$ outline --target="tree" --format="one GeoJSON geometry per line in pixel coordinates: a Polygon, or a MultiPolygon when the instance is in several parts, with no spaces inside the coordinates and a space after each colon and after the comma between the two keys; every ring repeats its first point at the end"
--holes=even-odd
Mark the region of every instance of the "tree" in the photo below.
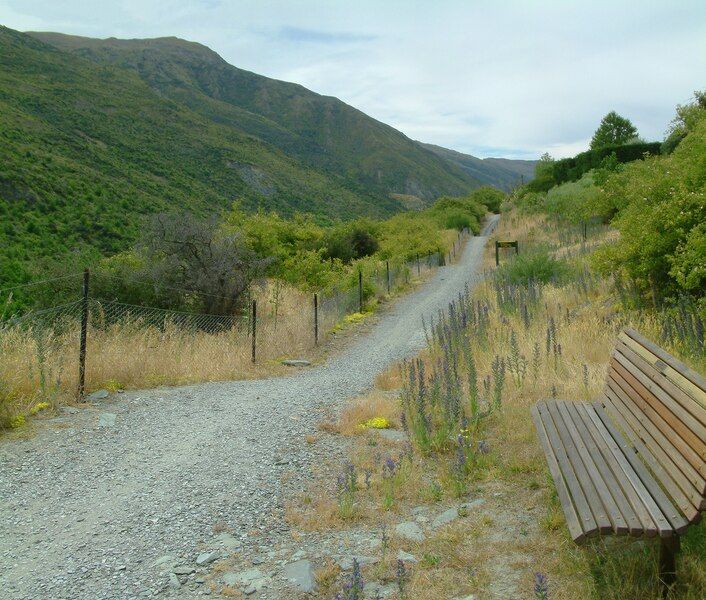
{"type": "Polygon", "coordinates": [[[189,213],[180,215],[160,214],[154,216],[145,230],[138,247],[145,258],[150,277],[156,285],[170,287],[178,294],[177,288],[183,290],[186,296],[190,296],[188,290],[195,292],[198,297],[198,309],[207,314],[233,314],[243,307],[243,296],[254,280],[263,276],[270,259],[260,257],[248,247],[240,231],[225,231],[215,218],[201,221],[189,213]]]}
{"type": "Polygon", "coordinates": [[[605,116],[604,116],[595,132],[590,144],[590,149],[597,149],[609,146],[623,145],[627,143],[638,136],[638,132],[636,128],[630,120],[618,115],[615,111],[611,111],[605,116]]]}

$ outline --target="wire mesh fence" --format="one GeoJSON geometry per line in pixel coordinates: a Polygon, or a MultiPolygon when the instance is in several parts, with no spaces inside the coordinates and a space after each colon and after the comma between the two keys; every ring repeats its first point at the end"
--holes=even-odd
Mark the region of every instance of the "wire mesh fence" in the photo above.
{"type": "Polygon", "coordinates": [[[29,407],[45,398],[67,397],[101,388],[114,389],[253,377],[274,360],[303,356],[332,332],[349,315],[363,311],[376,301],[395,294],[435,271],[445,260],[436,253],[402,261],[365,262],[357,284],[310,295],[275,281],[248,291],[235,309],[223,314],[210,314],[202,309],[209,306],[236,306],[232,299],[185,289],[165,287],[154,281],[122,280],[101,272],[84,281],[81,273],[0,289],[0,427],[2,422],[3,398],[25,398],[29,407]],[[140,304],[131,298],[145,300],[140,304]]]}

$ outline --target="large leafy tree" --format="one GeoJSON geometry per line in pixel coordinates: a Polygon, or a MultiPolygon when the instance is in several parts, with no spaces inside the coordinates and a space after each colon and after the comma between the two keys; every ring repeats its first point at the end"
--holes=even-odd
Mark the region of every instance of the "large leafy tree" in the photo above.
{"type": "Polygon", "coordinates": [[[611,146],[622,145],[637,137],[638,133],[636,127],[632,124],[630,120],[621,116],[613,110],[603,117],[591,141],[590,148],[595,149],[611,146]]]}

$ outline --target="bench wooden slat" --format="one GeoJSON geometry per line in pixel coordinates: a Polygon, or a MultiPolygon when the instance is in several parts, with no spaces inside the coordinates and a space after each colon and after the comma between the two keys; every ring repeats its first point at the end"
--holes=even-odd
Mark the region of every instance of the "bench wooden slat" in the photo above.
{"type": "Polygon", "coordinates": [[[675,414],[678,414],[683,422],[690,425],[694,424],[693,429],[702,439],[706,439],[706,410],[687,393],[670,379],[664,375],[663,370],[657,363],[666,364],[658,358],[653,361],[638,353],[621,339],[616,342],[616,348],[624,355],[658,386],[663,390],[667,397],[679,405],[682,410],[674,410],[675,414]]]}
{"type": "Polygon", "coordinates": [[[706,475],[706,462],[704,458],[706,454],[706,443],[695,432],[690,426],[701,428],[700,424],[655,384],[634,364],[617,350],[613,356],[613,367],[620,372],[624,380],[629,383],[637,395],[636,401],[642,400],[640,407],[680,452],[702,476],[706,475]]]}
{"type": "Polygon", "coordinates": [[[630,489],[635,508],[643,515],[647,525],[644,532],[647,537],[662,534],[671,528],[670,521],[666,518],[663,507],[654,498],[648,485],[643,483],[640,471],[636,470],[625,452],[626,448],[632,451],[627,441],[615,428],[609,428],[610,423],[605,423],[598,411],[603,408],[599,401],[591,405],[591,410],[586,411],[589,418],[594,423],[597,434],[601,436],[610,450],[617,464],[619,465],[625,487],[630,489]]]}
{"type": "Polygon", "coordinates": [[[680,482],[683,490],[688,493],[689,485],[700,496],[699,490],[706,484],[703,478],[655,424],[652,420],[650,420],[635,399],[630,394],[630,386],[616,371],[610,375],[608,382],[609,387],[620,399],[632,418],[626,417],[633,427],[660,462],[663,467],[675,481],[680,482]]]}
{"type": "MultiPolygon", "coordinates": [[[[556,405],[563,418],[568,431],[594,487],[602,503],[614,533],[619,535],[628,533],[630,529],[627,523],[626,517],[621,510],[610,489],[610,473],[605,464],[600,458],[600,454],[594,444],[587,444],[586,437],[582,433],[583,424],[580,419],[571,402],[558,402],[556,405]]],[[[626,514],[633,513],[629,509],[626,514]]]]}
{"type": "Polygon", "coordinates": [[[567,455],[585,496],[596,523],[597,529],[600,533],[606,533],[612,531],[612,525],[590,475],[575,444],[574,439],[563,417],[558,408],[556,401],[547,401],[547,406],[567,455]]]}
{"type": "MultiPolygon", "coordinates": [[[[606,402],[605,407],[615,422],[630,440],[636,450],[650,467],[686,518],[691,520],[694,514],[698,512],[698,505],[701,501],[693,487],[688,484],[688,480],[681,473],[681,483],[689,492],[684,492],[679,483],[674,479],[673,475],[665,470],[660,461],[656,459],[653,453],[663,453],[659,445],[654,442],[649,435],[642,437],[637,436],[633,427],[634,417],[630,411],[623,405],[621,400],[611,388],[607,388],[605,398],[606,402]]],[[[635,450],[629,449],[625,453],[634,454],[635,450]]]]}
{"type": "Polygon", "coordinates": [[[700,405],[706,409],[706,379],[683,363],[665,351],[633,329],[627,328],[624,332],[626,338],[631,340],[667,364],[669,366],[664,370],[665,375],[697,401],[700,405]]]}
{"type": "Polygon", "coordinates": [[[581,530],[581,536],[573,536],[576,542],[598,531],[597,525],[582,489],[575,474],[560,438],[553,420],[545,402],[537,404],[537,410],[542,422],[543,428],[549,440],[551,453],[555,457],[559,468],[560,476],[553,481],[558,482],[563,481],[567,489],[568,502],[562,501],[564,512],[567,517],[568,524],[571,513],[575,506],[575,511],[578,515],[579,526],[581,530]]]}
{"type": "MultiPolygon", "coordinates": [[[[539,403],[531,408],[532,416],[539,434],[539,438],[545,454],[550,472],[554,481],[558,497],[563,509],[569,531],[571,536],[574,541],[578,542],[584,539],[585,533],[578,513],[574,505],[566,482],[563,475],[553,447],[545,426],[544,421],[545,417],[541,411],[546,409],[543,403],[539,403]]],[[[547,412],[545,418],[550,418],[547,412]]]]}
{"type": "Polygon", "coordinates": [[[638,536],[651,530],[657,533],[652,519],[632,487],[627,481],[624,473],[595,424],[588,415],[588,411],[595,412],[594,408],[585,403],[568,403],[569,409],[575,413],[574,420],[590,454],[596,458],[596,462],[604,481],[620,510],[628,526],[627,534],[638,536]]]}
{"type": "Polygon", "coordinates": [[[596,401],[593,405],[595,409],[594,420],[598,419],[599,430],[608,435],[616,447],[616,459],[623,464],[627,462],[629,466],[625,472],[653,519],[659,530],[660,536],[667,537],[674,531],[681,533],[689,524],[688,520],[684,518],[672,501],[665,493],[626,440],[615,427],[608,416],[603,405],[596,401]]]}

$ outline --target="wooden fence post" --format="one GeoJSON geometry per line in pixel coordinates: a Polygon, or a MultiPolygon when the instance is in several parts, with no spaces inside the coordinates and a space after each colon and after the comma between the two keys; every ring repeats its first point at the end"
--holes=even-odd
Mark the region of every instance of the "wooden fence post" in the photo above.
{"type": "Polygon", "coordinates": [[[387,288],[387,292],[389,296],[391,288],[390,275],[390,269],[389,260],[386,260],[386,270],[387,288]]]}
{"type": "Polygon", "coordinates": [[[318,345],[318,294],[314,293],[314,331],[315,345],[318,345]]]}
{"type": "Polygon", "coordinates": [[[90,273],[89,269],[84,269],[83,286],[82,309],[80,339],[79,362],[79,378],[77,394],[79,401],[83,400],[85,392],[85,371],[87,340],[87,330],[89,314],[89,287],[90,273]]]}
{"type": "Polygon", "coordinates": [[[256,363],[256,331],[257,309],[256,299],[252,299],[252,311],[251,318],[252,316],[251,333],[252,338],[251,359],[252,363],[256,363]]]}
{"type": "Polygon", "coordinates": [[[359,296],[359,312],[362,313],[363,311],[363,294],[362,273],[362,269],[359,268],[358,278],[359,296]]]}

